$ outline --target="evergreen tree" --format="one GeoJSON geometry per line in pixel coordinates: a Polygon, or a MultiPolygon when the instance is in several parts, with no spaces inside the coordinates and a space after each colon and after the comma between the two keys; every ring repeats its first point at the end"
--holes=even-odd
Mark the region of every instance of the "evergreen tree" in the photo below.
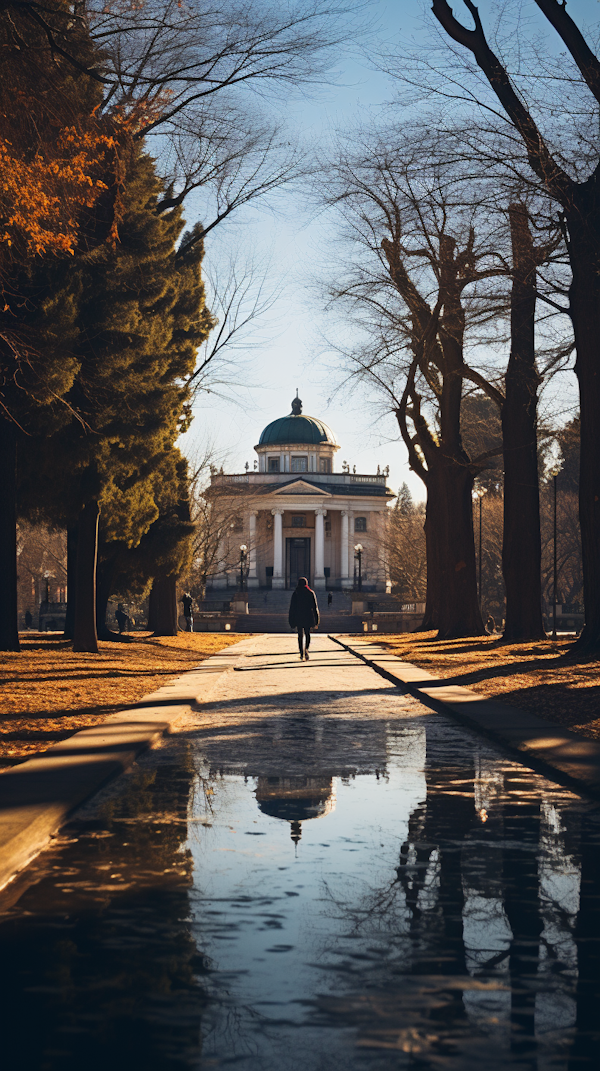
{"type": "Polygon", "coordinates": [[[110,512],[103,506],[102,518],[107,523],[102,527],[99,545],[98,582],[97,591],[97,618],[98,636],[114,638],[106,626],[106,608],[111,594],[116,590],[133,590],[142,595],[151,585],[154,596],[151,600],[154,617],[152,628],[161,632],[162,619],[156,605],[156,588],[163,588],[163,601],[165,590],[173,590],[169,597],[167,635],[177,631],[177,615],[173,621],[174,579],[189,567],[194,526],[191,522],[188,498],[188,479],[187,462],[175,446],[167,451],[151,478],[154,520],[135,543],[131,538],[125,539],[118,523],[118,512],[110,512]]]}
{"type": "Polygon", "coordinates": [[[72,349],[77,297],[77,280],[71,277],[72,260],[105,239],[113,223],[118,147],[113,118],[99,118],[96,110],[101,98],[100,57],[90,38],[86,22],[60,0],[48,0],[42,17],[34,5],[8,1],[0,14],[0,50],[2,69],[0,84],[0,460],[3,477],[3,508],[0,512],[0,649],[19,650],[16,610],[16,473],[18,440],[44,427],[49,431],[62,416],[58,403],[71,388],[78,367],[72,349]]]}
{"type": "Polygon", "coordinates": [[[412,495],[406,482],[403,482],[399,490],[398,495],[394,504],[394,511],[395,511],[402,516],[410,516],[414,510],[414,505],[412,495]]]}
{"type": "Polygon", "coordinates": [[[201,275],[202,242],[192,243],[185,256],[177,256],[176,244],[182,230],[181,209],[157,215],[157,203],[164,190],[149,156],[134,146],[126,162],[118,243],[95,248],[77,267],[81,295],[78,305],[76,355],[79,370],[65,398],[71,408],[70,419],[49,440],[40,463],[38,438],[28,440],[26,470],[22,481],[24,505],[31,509],[39,499],[40,475],[45,485],[54,479],[51,496],[45,494],[44,510],[53,522],[78,527],[74,645],[77,650],[97,650],[94,582],[98,515],[102,515],[103,542],[135,547],[158,516],[154,478],[177,436],[189,423],[187,379],[193,371],[197,349],[212,326],[201,275]]]}

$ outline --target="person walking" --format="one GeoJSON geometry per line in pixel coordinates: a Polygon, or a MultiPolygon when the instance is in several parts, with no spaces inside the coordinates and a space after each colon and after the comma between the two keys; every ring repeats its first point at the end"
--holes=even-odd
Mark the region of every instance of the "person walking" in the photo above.
{"type": "Polygon", "coordinates": [[[193,631],[193,601],[191,593],[187,592],[182,596],[183,614],[186,624],[186,629],[189,633],[193,631]]]}
{"type": "Polygon", "coordinates": [[[306,577],[300,577],[291,599],[289,613],[289,627],[297,629],[300,660],[309,660],[308,649],[310,645],[310,631],[312,627],[317,627],[319,623],[319,610],[315,594],[309,586],[306,577]]]}
{"type": "Polygon", "coordinates": [[[125,611],[122,603],[119,603],[115,616],[120,634],[126,631],[128,623],[128,616],[125,611]]]}

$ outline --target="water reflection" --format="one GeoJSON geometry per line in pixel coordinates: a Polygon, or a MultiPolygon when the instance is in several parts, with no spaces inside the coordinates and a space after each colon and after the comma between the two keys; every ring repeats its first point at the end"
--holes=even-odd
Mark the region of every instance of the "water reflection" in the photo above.
{"type": "Polygon", "coordinates": [[[600,979],[600,809],[498,754],[485,743],[436,716],[414,717],[409,702],[403,719],[346,720],[335,713],[312,718],[274,717],[205,728],[179,750],[173,745],[144,759],[133,775],[107,793],[101,807],[79,819],[70,840],[39,860],[35,882],[6,913],[0,932],[4,970],[1,1006],[15,1041],[15,1067],[68,1071],[72,1068],[213,1068],[238,1064],[249,1071],[304,1071],[472,1068],[569,1071],[598,1065],[600,979]]]}
{"type": "Polygon", "coordinates": [[[333,778],[260,776],[257,780],[256,799],[262,813],[289,822],[291,831],[291,839],[297,844],[301,838],[303,822],[325,816],[334,810],[336,801],[333,778]]]}
{"type": "Polygon", "coordinates": [[[177,761],[145,767],[124,779],[123,792],[106,802],[99,815],[74,823],[58,848],[37,860],[31,876],[39,879],[25,891],[0,928],[2,967],[0,992],[3,1026],[3,1066],[11,1069],[61,1071],[123,1068],[176,1069],[189,1066],[189,1056],[198,1056],[201,1014],[206,999],[200,982],[207,966],[198,956],[189,921],[189,890],[192,885],[192,854],[186,846],[188,802],[195,772],[188,756],[178,754],[177,761]]]}

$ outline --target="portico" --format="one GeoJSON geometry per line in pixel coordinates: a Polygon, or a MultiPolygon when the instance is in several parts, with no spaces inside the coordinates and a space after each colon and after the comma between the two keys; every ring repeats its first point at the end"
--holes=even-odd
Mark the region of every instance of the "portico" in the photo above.
{"type": "Polygon", "coordinates": [[[275,421],[264,430],[255,449],[259,459],[258,471],[236,474],[214,474],[212,484],[216,491],[234,492],[239,501],[239,521],[229,537],[230,548],[223,546],[221,554],[223,565],[209,581],[209,589],[235,588],[239,572],[235,567],[237,543],[248,546],[247,584],[249,589],[266,588],[278,589],[293,588],[299,576],[304,574],[315,589],[352,589],[355,585],[355,545],[362,545],[362,586],[364,591],[387,591],[385,542],[386,510],[393,493],[386,485],[386,476],[333,471],[334,458],[339,446],[331,429],[320,420],[302,414],[302,402],[295,398],[290,415],[275,421]]]}

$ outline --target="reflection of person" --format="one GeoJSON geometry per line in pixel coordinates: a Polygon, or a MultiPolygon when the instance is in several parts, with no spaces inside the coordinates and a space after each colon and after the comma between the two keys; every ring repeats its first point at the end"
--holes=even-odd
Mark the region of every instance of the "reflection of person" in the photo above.
{"type": "Polygon", "coordinates": [[[329,592],[327,602],[328,608],[332,605],[333,597],[332,592],[329,592]]]}
{"type": "Polygon", "coordinates": [[[182,596],[183,614],[185,619],[187,631],[192,632],[193,630],[193,600],[189,592],[187,592],[182,596]]]}
{"type": "Polygon", "coordinates": [[[289,612],[289,626],[297,629],[300,659],[309,660],[308,649],[310,645],[310,628],[319,625],[319,611],[315,594],[309,586],[306,577],[300,577],[297,586],[292,595],[289,612]]]}

